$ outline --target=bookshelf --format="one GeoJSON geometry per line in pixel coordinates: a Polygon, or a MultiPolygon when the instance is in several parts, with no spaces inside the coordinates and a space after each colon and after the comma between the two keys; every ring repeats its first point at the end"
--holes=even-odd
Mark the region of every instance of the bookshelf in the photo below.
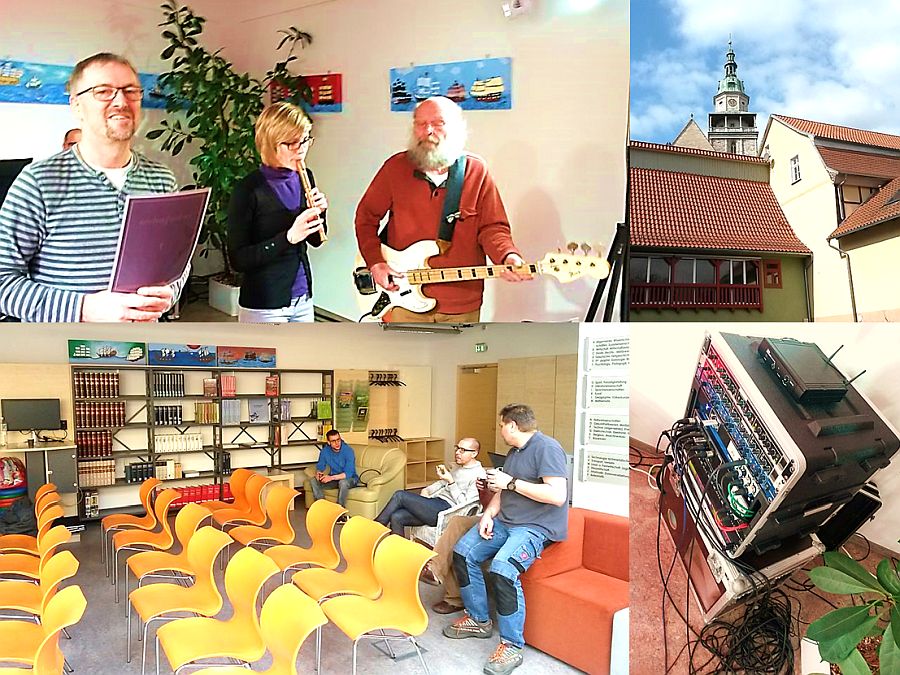
{"type": "Polygon", "coordinates": [[[429,437],[425,438],[407,439],[398,445],[407,454],[406,479],[406,489],[422,488],[438,479],[436,466],[444,462],[445,442],[442,438],[429,437]]]}
{"type": "Polygon", "coordinates": [[[224,367],[95,366],[71,365],[71,376],[78,483],[86,498],[80,500],[79,515],[85,521],[103,516],[103,492],[135,485],[154,475],[162,480],[186,483],[211,480],[216,487],[214,498],[219,498],[223,478],[235,468],[282,470],[316,461],[319,442],[333,425],[332,406],[334,374],[329,370],[269,369],[239,369],[224,367]]]}

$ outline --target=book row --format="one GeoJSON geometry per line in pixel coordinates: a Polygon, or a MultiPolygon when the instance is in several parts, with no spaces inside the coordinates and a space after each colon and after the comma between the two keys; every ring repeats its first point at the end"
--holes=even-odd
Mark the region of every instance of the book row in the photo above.
{"type": "Polygon", "coordinates": [[[74,405],[75,426],[80,427],[101,427],[124,426],[126,422],[125,401],[103,402],[86,402],[76,401],[74,405]]]}
{"type": "Polygon", "coordinates": [[[113,398],[119,396],[120,384],[118,372],[103,372],[75,371],[73,379],[75,398],[113,398]]]}

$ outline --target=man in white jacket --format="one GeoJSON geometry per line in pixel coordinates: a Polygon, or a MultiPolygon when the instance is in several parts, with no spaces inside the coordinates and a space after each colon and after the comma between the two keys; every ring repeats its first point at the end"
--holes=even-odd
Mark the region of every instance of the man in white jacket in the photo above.
{"type": "Polygon", "coordinates": [[[437,469],[439,480],[421,490],[420,495],[407,491],[397,491],[375,520],[383,525],[390,526],[391,532],[403,536],[405,526],[436,525],[438,514],[448,508],[478,499],[476,479],[485,477],[486,473],[480,462],[476,458],[480,448],[479,442],[473,438],[463,438],[455,446],[455,462],[458,467],[449,472],[442,464],[437,469]]]}

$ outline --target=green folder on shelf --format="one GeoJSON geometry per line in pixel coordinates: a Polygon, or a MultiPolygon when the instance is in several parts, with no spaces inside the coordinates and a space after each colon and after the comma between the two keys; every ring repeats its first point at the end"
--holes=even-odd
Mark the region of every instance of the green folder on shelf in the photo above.
{"type": "Polygon", "coordinates": [[[317,419],[322,420],[332,419],[332,406],[330,400],[321,400],[317,402],[317,419]]]}

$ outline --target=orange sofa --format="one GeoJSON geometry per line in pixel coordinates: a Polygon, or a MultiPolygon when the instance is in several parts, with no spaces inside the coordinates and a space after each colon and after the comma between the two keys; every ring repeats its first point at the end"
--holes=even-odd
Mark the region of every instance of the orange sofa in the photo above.
{"type": "Polygon", "coordinates": [[[524,635],[526,643],[592,675],[609,675],[610,667],[613,615],[629,605],[629,523],[627,518],[578,508],[570,508],[567,540],[549,546],[528,571],[521,577],[526,604],[524,635]]]}

